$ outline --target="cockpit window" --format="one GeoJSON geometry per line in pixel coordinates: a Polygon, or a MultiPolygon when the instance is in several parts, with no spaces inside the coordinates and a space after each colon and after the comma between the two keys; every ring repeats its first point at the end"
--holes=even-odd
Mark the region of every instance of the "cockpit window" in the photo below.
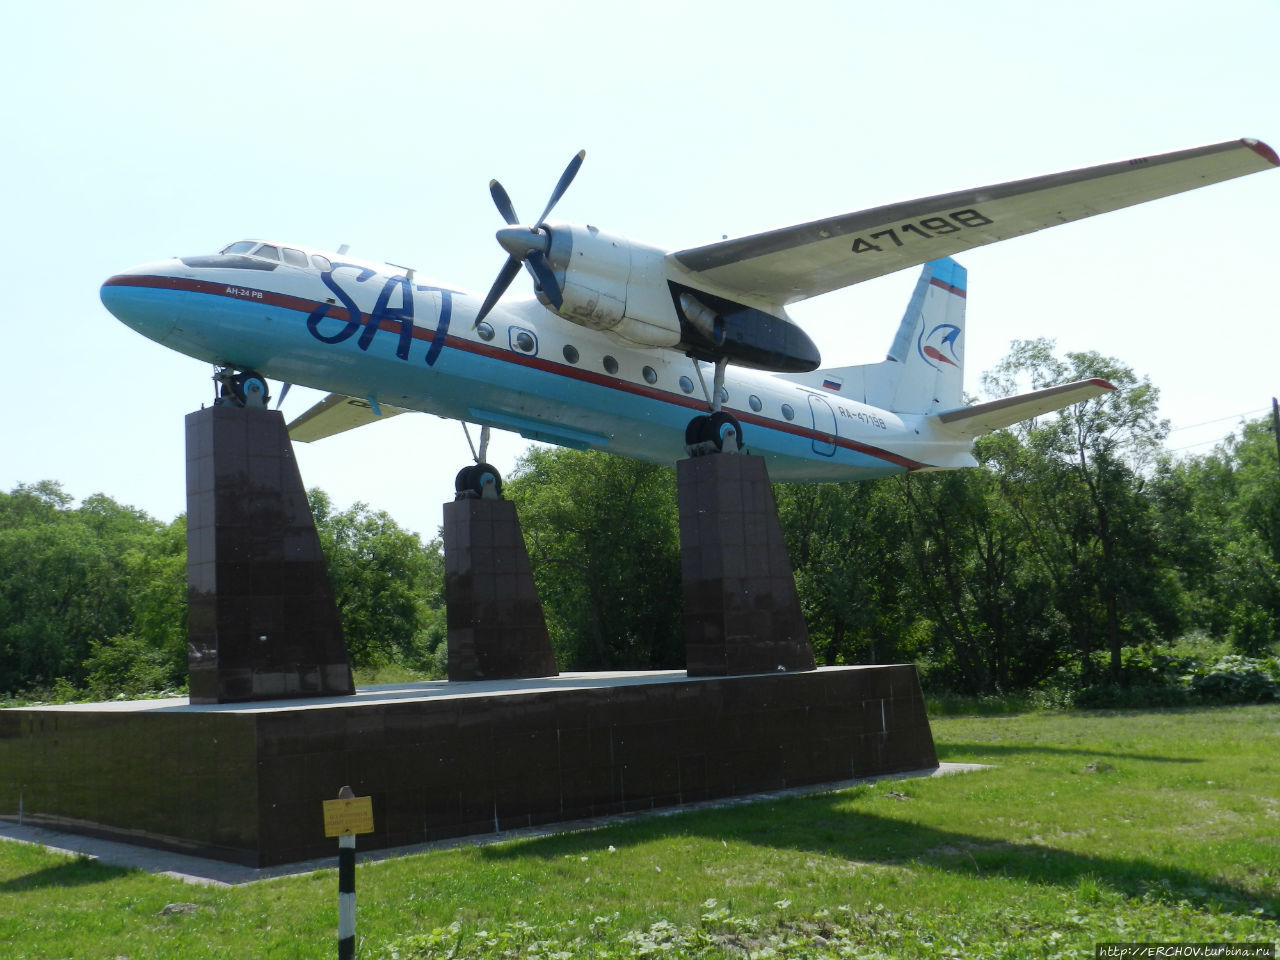
{"type": "Polygon", "coordinates": [[[255,245],[255,241],[243,240],[231,244],[219,252],[224,255],[248,253],[255,245]]]}
{"type": "Polygon", "coordinates": [[[314,267],[322,272],[327,272],[332,270],[331,262],[326,258],[318,254],[312,254],[311,261],[314,267]]]}
{"type": "Polygon", "coordinates": [[[281,249],[284,262],[290,265],[302,267],[306,267],[308,262],[306,256],[302,251],[292,248],[285,247],[281,249]]]}
{"type": "Polygon", "coordinates": [[[272,245],[262,244],[254,253],[254,255],[265,259],[275,260],[278,261],[280,258],[278,248],[272,245]]]}

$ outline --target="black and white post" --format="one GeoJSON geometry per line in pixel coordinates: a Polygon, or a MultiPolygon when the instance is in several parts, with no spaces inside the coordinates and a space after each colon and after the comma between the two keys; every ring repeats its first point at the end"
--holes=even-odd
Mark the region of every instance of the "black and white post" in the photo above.
{"type": "MultiPolygon", "coordinates": [[[[339,904],[338,931],[338,960],[353,960],[355,952],[355,929],[356,907],[355,880],[355,854],[356,838],[354,833],[339,835],[338,872],[339,904]]],[[[341,799],[349,799],[355,796],[350,787],[343,787],[339,795],[341,799]]]]}

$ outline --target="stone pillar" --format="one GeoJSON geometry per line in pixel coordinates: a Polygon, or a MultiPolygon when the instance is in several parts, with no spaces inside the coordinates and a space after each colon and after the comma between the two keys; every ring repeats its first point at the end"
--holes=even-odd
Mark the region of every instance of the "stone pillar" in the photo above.
{"type": "Polygon", "coordinates": [[[687,670],[690,676],[733,675],[814,669],[815,664],[778,518],[776,504],[763,458],[744,455],[712,454],[678,461],[677,476],[687,670]]]}
{"type": "Polygon", "coordinates": [[[282,415],[277,411],[217,405],[186,416],[189,686],[191,703],[216,703],[353,694],[355,686],[315,526],[282,415]]]}
{"type": "Polygon", "coordinates": [[[454,681],[543,677],[559,675],[514,505],[499,499],[465,498],[444,504],[444,537],[447,614],[448,680],[454,681]]]}

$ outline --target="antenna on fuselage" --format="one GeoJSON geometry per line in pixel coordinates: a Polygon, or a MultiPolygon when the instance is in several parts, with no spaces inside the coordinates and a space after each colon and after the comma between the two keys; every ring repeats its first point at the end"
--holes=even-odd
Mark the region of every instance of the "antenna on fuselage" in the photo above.
{"type": "Polygon", "coordinates": [[[348,244],[344,243],[338,247],[337,251],[338,255],[346,255],[350,248],[348,244]]]}

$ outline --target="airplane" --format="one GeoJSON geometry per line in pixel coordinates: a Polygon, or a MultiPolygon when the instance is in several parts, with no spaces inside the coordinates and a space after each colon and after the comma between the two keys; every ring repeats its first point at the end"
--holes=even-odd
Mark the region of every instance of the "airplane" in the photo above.
{"type": "Polygon", "coordinates": [[[477,463],[457,475],[458,495],[500,495],[501,477],[485,460],[489,428],[511,430],[529,439],[667,464],[682,456],[747,450],[766,459],[769,476],[776,481],[842,481],[977,465],[970,448],[975,437],[1114,390],[1105,380],[1086,380],[969,406],[962,398],[967,272],[951,257],[968,249],[1278,166],[1276,151],[1258,140],[1243,139],[913,200],[671,252],[589,226],[547,220],[582,166],[584,151],[571,160],[538,219],[522,224],[505,189],[491,180],[490,193],[506,225],[496,235],[508,258],[485,297],[424,278],[415,269],[273,240],[240,240],[210,254],[174,258],[132,267],[104,281],[100,297],[110,313],[149,339],[216,366],[221,402],[261,407],[269,402],[267,378],[318,388],[329,395],[288,426],[294,441],[308,442],[407,411],[425,411],[482,427],[477,463]],[[922,273],[884,361],[856,366],[823,368],[817,347],[785,310],[795,302],[923,263],[922,273]],[[522,267],[534,280],[534,298],[503,299],[522,267]]]}

